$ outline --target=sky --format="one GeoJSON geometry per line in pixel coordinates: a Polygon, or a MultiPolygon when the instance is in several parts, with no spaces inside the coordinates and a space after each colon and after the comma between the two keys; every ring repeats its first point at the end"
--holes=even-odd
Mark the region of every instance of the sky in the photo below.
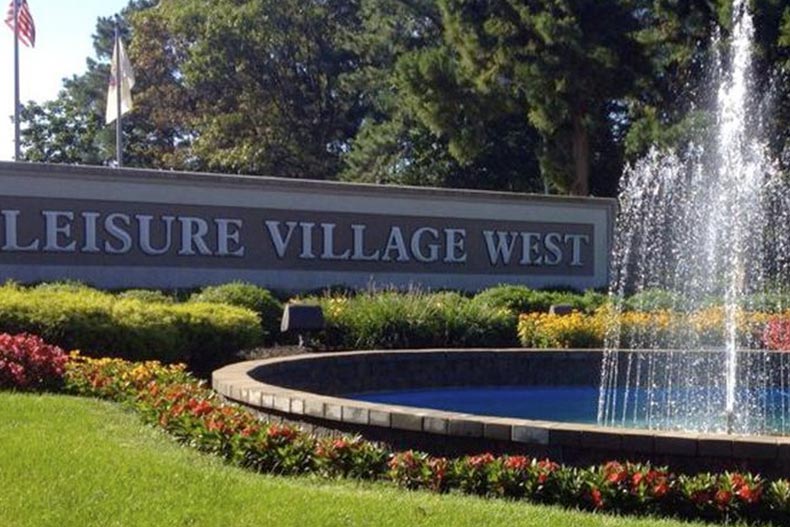
{"type": "MultiPolygon", "coordinates": [[[[32,49],[20,44],[20,98],[23,104],[30,100],[41,102],[55,98],[62,86],[62,79],[86,71],[86,58],[95,56],[92,45],[92,37],[98,17],[114,15],[127,5],[129,0],[27,0],[36,28],[36,46],[32,49]]],[[[0,21],[0,161],[13,159],[13,123],[9,116],[13,116],[14,80],[13,57],[13,31],[0,21]]],[[[0,0],[3,20],[11,0],[0,0]]]]}

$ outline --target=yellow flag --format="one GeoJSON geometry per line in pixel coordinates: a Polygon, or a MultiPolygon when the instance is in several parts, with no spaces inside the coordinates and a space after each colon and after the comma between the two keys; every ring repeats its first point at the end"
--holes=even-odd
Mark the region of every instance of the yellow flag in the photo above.
{"type": "Polygon", "coordinates": [[[114,48],[109,85],[106,110],[106,123],[108,124],[117,119],[118,77],[118,68],[120,68],[120,88],[121,116],[133,109],[131,91],[135,83],[135,79],[133,70],[124,49],[123,44],[119,37],[114,48]]]}

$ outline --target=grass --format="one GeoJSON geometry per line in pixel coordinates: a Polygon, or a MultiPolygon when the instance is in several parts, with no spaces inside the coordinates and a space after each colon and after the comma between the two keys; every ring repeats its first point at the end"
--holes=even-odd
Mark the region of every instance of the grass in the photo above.
{"type": "Polygon", "coordinates": [[[677,527],[690,524],[667,520],[622,518],[505,501],[404,491],[382,484],[262,476],[228,466],[217,460],[174,443],[161,432],[141,425],[136,416],[113,404],[86,399],[51,395],[27,395],[0,392],[0,527],[135,526],[355,526],[466,526],[605,527],[634,526],[677,527]]]}

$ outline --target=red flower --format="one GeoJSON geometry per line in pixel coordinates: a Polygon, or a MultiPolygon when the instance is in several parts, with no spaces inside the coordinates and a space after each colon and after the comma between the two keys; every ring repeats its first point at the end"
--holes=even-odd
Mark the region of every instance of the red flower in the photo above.
{"type": "Polygon", "coordinates": [[[745,480],[744,476],[738,473],[735,473],[731,474],[730,478],[733,488],[736,488],[741,486],[745,484],[745,480]]]}
{"type": "Polygon", "coordinates": [[[218,420],[213,418],[210,418],[207,422],[206,424],[207,428],[210,432],[219,431],[223,428],[222,422],[218,420]]]}
{"type": "Polygon", "coordinates": [[[245,427],[240,431],[240,435],[243,437],[249,437],[258,432],[259,428],[253,425],[249,425],[245,427]]]}
{"type": "Polygon", "coordinates": [[[604,503],[602,495],[599,489],[594,487],[590,493],[590,498],[593,505],[596,509],[601,509],[604,507],[604,503]]]}
{"type": "Polygon", "coordinates": [[[725,509],[729,505],[731,501],[733,496],[732,492],[725,490],[720,490],[715,493],[714,500],[719,509],[725,509]]]}
{"type": "Polygon", "coordinates": [[[626,479],[628,475],[627,471],[623,465],[615,461],[611,461],[606,463],[603,468],[605,476],[607,482],[613,484],[618,484],[626,479]]]}
{"type": "Polygon", "coordinates": [[[635,487],[639,487],[642,482],[644,478],[644,475],[640,472],[636,472],[632,475],[631,482],[632,486],[635,487]]]}
{"type": "Polygon", "coordinates": [[[627,472],[623,470],[619,472],[613,472],[608,475],[607,480],[610,483],[615,484],[619,483],[627,478],[627,472]]]}
{"type": "Polygon", "coordinates": [[[437,458],[431,458],[427,461],[429,466],[437,477],[443,477],[446,472],[447,467],[448,463],[446,458],[442,457],[437,458]]]}
{"type": "Polygon", "coordinates": [[[529,466],[530,462],[529,458],[522,456],[510,456],[505,459],[504,465],[506,469],[511,470],[524,470],[529,466]]]}
{"type": "Polygon", "coordinates": [[[790,350],[790,320],[782,317],[775,317],[766,324],[763,335],[763,343],[765,347],[769,349],[786,351],[790,350]]]}
{"type": "Polygon", "coordinates": [[[350,446],[349,443],[346,439],[342,438],[337,438],[339,439],[335,439],[332,443],[333,448],[337,450],[342,450],[347,448],[350,446]]]}
{"type": "Polygon", "coordinates": [[[270,439],[279,439],[283,440],[288,441],[295,439],[298,434],[296,430],[288,426],[280,425],[272,425],[268,430],[267,434],[270,439]]]}
{"type": "Polygon", "coordinates": [[[665,482],[661,482],[661,483],[653,487],[652,491],[653,495],[657,498],[661,498],[667,494],[669,490],[669,485],[665,482]]]}
{"type": "Polygon", "coordinates": [[[430,458],[428,461],[428,465],[431,470],[432,478],[432,488],[435,490],[440,490],[445,479],[448,466],[448,462],[446,458],[442,457],[438,458],[430,458]]]}
{"type": "Polygon", "coordinates": [[[395,470],[403,466],[407,469],[413,469],[415,466],[416,468],[417,460],[412,450],[410,450],[394,455],[389,462],[389,467],[394,470],[395,470]]]}
{"type": "Polygon", "coordinates": [[[539,472],[537,480],[540,485],[545,484],[550,474],[559,469],[559,465],[547,459],[536,462],[539,472]]]}
{"type": "Polygon", "coordinates": [[[29,334],[10,335],[6,334],[0,334],[0,387],[6,386],[19,389],[36,388],[44,387],[62,379],[69,357],[62,349],[47,344],[39,337],[29,334]]]}
{"type": "Polygon", "coordinates": [[[489,453],[485,453],[467,458],[467,464],[471,467],[475,469],[480,469],[492,463],[495,459],[493,455],[489,453]]]}
{"type": "Polygon", "coordinates": [[[549,472],[554,472],[559,468],[559,464],[555,462],[546,459],[537,462],[537,467],[541,470],[549,472]]]}
{"type": "Polygon", "coordinates": [[[187,405],[191,413],[196,416],[203,416],[208,414],[213,411],[213,407],[209,401],[205,400],[197,400],[192,398],[188,401],[187,405]]]}
{"type": "Polygon", "coordinates": [[[736,491],[736,495],[743,501],[748,504],[752,504],[757,503],[760,499],[762,493],[762,489],[760,487],[752,488],[745,484],[736,491]]]}

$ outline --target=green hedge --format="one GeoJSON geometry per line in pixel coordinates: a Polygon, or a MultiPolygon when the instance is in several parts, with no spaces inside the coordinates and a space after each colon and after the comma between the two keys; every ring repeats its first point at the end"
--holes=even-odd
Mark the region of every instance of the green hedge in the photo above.
{"type": "MultiPolygon", "coordinates": [[[[724,300],[724,292],[717,294],[710,294],[701,298],[689,297],[680,292],[654,288],[650,288],[635,293],[625,298],[623,306],[625,310],[649,312],[662,310],[685,311],[722,305],[724,300]]],[[[737,301],[741,308],[748,311],[757,311],[771,313],[782,313],[790,308],[790,295],[782,285],[774,285],[775,290],[767,290],[763,292],[739,296],[737,301]]]]}
{"type": "Polygon", "coordinates": [[[36,334],[68,350],[79,349],[84,355],[121,357],[132,360],[160,360],[166,362],[185,362],[198,374],[206,374],[216,366],[233,361],[237,351],[258,345],[261,341],[262,333],[258,316],[249,310],[226,305],[198,303],[178,304],[152,303],[133,298],[122,298],[82,286],[24,288],[14,284],[0,286],[0,332],[15,333],[28,332],[36,334]]]}
{"type": "Polygon", "coordinates": [[[198,293],[193,294],[190,298],[190,302],[196,302],[224,304],[246,308],[255,312],[260,316],[261,324],[264,334],[264,342],[271,345],[279,335],[283,306],[268,290],[249,283],[241,282],[234,282],[216,286],[208,286],[198,293]]]}
{"type": "Polygon", "coordinates": [[[592,312],[605,303],[607,299],[606,295],[589,290],[582,294],[566,291],[536,290],[520,285],[501,285],[482,291],[474,297],[474,302],[496,308],[505,308],[517,314],[535,312],[548,312],[551,306],[560,304],[569,305],[576,310],[587,312],[592,312]]]}
{"type": "Polygon", "coordinates": [[[387,291],[363,293],[353,296],[328,296],[305,299],[306,303],[319,303],[323,310],[327,327],[322,338],[325,345],[331,348],[358,349],[377,349],[451,347],[507,347],[517,345],[515,315],[507,309],[494,308],[474,302],[456,293],[434,293],[414,292],[402,293],[387,291]]]}
{"type": "Polygon", "coordinates": [[[117,294],[118,298],[127,299],[133,299],[148,303],[157,303],[172,304],[176,302],[175,298],[157,290],[136,289],[132,289],[121,292],[117,294]]]}

